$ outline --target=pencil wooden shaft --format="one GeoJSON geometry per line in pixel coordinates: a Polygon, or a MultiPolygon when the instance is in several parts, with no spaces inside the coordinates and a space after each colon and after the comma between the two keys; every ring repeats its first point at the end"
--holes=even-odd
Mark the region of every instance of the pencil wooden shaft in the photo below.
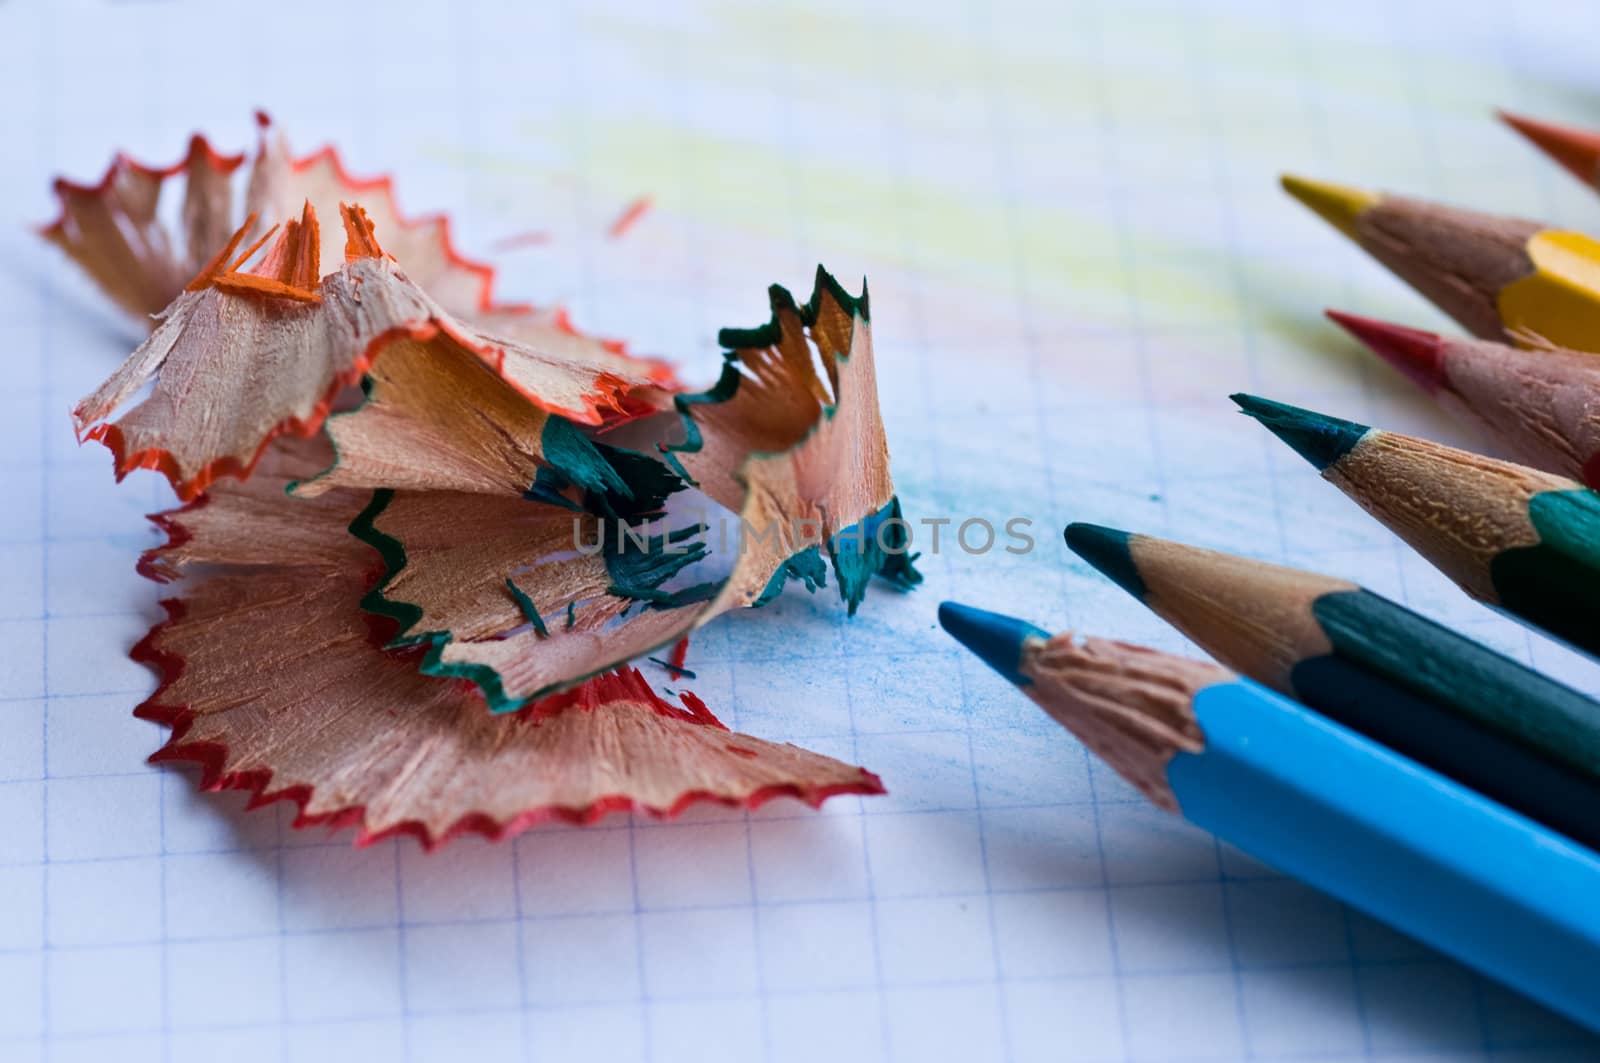
{"type": "MultiPolygon", "coordinates": [[[[1600,703],[1576,691],[1390,601],[1364,590],[1322,596],[1312,603],[1312,612],[1334,649],[1334,655],[1405,693],[1449,709],[1452,713],[1593,778],[1600,776],[1600,703]]],[[[1296,668],[1293,689],[1303,692],[1315,679],[1300,670],[1320,663],[1309,659],[1296,668]]]]}
{"type": "Polygon", "coordinates": [[[1600,352],[1600,243],[1578,232],[1545,227],[1536,222],[1481,213],[1285,175],[1285,188],[1476,335],[1532,347],[1562,347],[1600,352]]]}
{"type": "Polygon", "coordinates": [[[1595,972],[1600,970],[1600,857],[1362,737],[1248,681],[1204,688],[1192,702],[1207,745],[1201,754],[1178,753],[1168,766],[1168,780],[1186,818],[1284,871],[1314,885],[1600,1032],[1600,993],[1595,992],[1595,972]]]}
{"type": "Polygon", "coordinates": [[[1037,703],[1150,797],[1265,860],[1402,929],[1600,1032],[1600,994],[1593,991],[1600,951],[1600,856],[1250,680],[1236,680],[1214,666],[1135,646],[1092,639],[1077,644],[1069,632],[1051,636],[1017,619],[946,601],[940,608],[940,625],[1037,703]]]}
{"type": "Polygon", "coordinates": [[[1587,846],[1600,853],[1600,787],[1591,776],[1528,747],[1489,726],[1412,693],[1339,657],[1330,656],[1305,662],[1296,668],[1293,695],[1312,709],[1370,739],[1587,846]]]}
{"type": "Polygon", "coordinates": [[[1396,751],[1600,851],[1600,704],[1398,605],[1344,581],[1180,543],[1075,524],[1067,530],[1068,543],[1226,666],[1302,703],[1396,751]]]}
{"type": "Polygon", "coordinates": [[[1593,460],[1600,454],[1600,359],[1589,353],[1570,351],[1528,351],[1502,344],[1483,341],[1447,339],[1443,355],[1446,389],[1439,397],[1457,414],[1477,423],[1514,450],[1518,457],[1532,466],[1594,486],[1600,483],[1600,469],[1593,460]]]}
{"type": "Polygon", "coordinates": [[[1569,349],[1527,349],[1495,341],[1453,337],[1330,309],[1326,315],[1453,413],[1478,424],[1528,465],[1595,486],[1600,485],[1600,361],[1593,354],[1569,349]]]}
{"type": "Polygon", "coordinates": [[[1323,475],[1473,596],[1588,652],[1600,652],[1600,499],[1574,481],[1410,437],[1373,430],[1323,475]]]}
{"type": "Polygon", "coordinates": [[[1478,599],[1490,602],[1499,600],[1489,570],[1494,558],[1507,549],[1536,546],[1540,539],[1527,518],[1527,502],[1539,493],[1575,488],[1574,482],[1424,440],[1373,430],[1322,475],[1478,599]]]}
{"type": "Polygon", "coordinates": [[[1250,395],[1235,394],[1239,405],[1319,470],[1323,475],[1470,594],[1591,654],[1600,655],[1600,496],[1577,481],[1250,395]]]}
{"type": "Polygon", "coordinates": [[[1357,239],[1362,247],[1473,334],[1490,340],[1507,338],[1498,303],[1499,291],[1535,271],[1525,248],[1528,240],[1544,228],[1537,222],[1479,214],[1398,196],[1384,196],[1380,202],[1362,214],[1356,223],[1357,239]]]}

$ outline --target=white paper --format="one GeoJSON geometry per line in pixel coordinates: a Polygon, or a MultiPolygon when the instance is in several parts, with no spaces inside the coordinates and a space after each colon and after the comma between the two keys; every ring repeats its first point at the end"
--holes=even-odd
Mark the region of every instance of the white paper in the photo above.
{"type": "Polygon", "coordinates": [[[1537,1008],[1154,810],[935,626],[943,598],[1177,650],[1175,634],[1065,551],[1060,528],[1078,518],[1236,550],[1357,579],[1590,691],[1600,670],[1474,605],[1225,399],[1243,389],[1379,425],[1482,446],[1320,317],[1324,305],[1439,328],[1438,314],[1274,187],[1283,169],[1592,227],[1599,201],[1491,120],[1492,106],[1600,126],[1594,87],[1595,5],[1485,2],[904,4],[671,5],[670,13],[613,3],[221,6],[162,3],[0,4],[0,367],[0,550],[0,1059],[867,1061],[1586,1058],[1600,1046],[1537,1008]],[[129,716],[153,682],[125,653],[156,617],[159,590],[134,574],[136,553],[157,540],[140,517],[171,497],[154,473],[113,485],[108,452],[74,445],[66,411],[134,346],[138,332],[28,227],[52,217],[51,177],[96,181],[114,148],[165,165],[199,128],[231,151],[252,145],[252,108],[268,107],[303,152],[333,139],[357,174],[393,172],[405,211],[449,211],[461,250],[500,262],[500,296],[569,304],[577,324],[680,361],[690,381],[714,378],[717,328],[764,322],[769,281],[806,295],[819,260],[854,289],[868,275],[883,408],[906,515],[954,520],[913,595],[878,587],[848,623],[832,591],[720,620],[692,642],[689,683],[732,728],[808,745],[880,772],[889,797],[832,800],[820,814],[780,801],[752,815],[694,811],[672,825],[616,816],[593,828],[541,827],[498,847],[464,839],[429,857],[407,839],[354,851],[346,835],[290,831],[287,811],[194,792],[195,775],[145,765],[163,732],[129,716]],[[969,518],[1033,520],[1031,553],[968,556],[947,537],[969,518]],[[606,229],[640,195],[654,205],[620,241],[606,229]],[[495,254],[495,242],[532,230],[551,240],[495,254]]]}

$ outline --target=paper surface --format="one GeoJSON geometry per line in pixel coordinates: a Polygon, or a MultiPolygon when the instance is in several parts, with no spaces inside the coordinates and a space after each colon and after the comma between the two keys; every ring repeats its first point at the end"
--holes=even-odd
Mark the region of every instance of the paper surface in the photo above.
{"type": "Polygon", "coordinates": [[[1442,318],[1273,185],[1282,169],[1596,229],[1600,202],[1490,118],[1490,107],[1600,126],[1592,53],[1599,8],[1576,3],[1097,3],[697,5],[654,15],[633,4],[442,4],[365,14],[326,3],[234,11],[164,3],[0,4],[0,204],[0,550],[0,1059],[794,1060],[1592,1059],[1600,1044],[1485,981],[1218,844],[1149,806],[935,626],[943,597],[1174,650],[1183,644],[1163,624],[1067,553],[1059,529],[1077,518],[1250,553],[1359,580],[1588,690],[1600,688],[1600,670],[1474,605],[1225,400],[1240,389],[1387,427],[1481,446],[1319,315],[1324,305],[1433,328],[1442,318]],[[113,148],[166,164],[200,128],[230,151],[252,144],[255,106],[269,108],[303,150],[335,139],[356,173],[393,172],[404,211],[449,211],[461,249],[502,263],[499,295],[570,305],[575,323],[679,361],[690,382],[715,374],[715,329],[764,322],[769,281],[805,291],[820,260],[851,286],[866,274],[895,481],[909,517],[951,518],[914,594],[877,589],[850,623],[830,591],[720,620],[693,640],[688,683],[732,728],[838,755],[882,774],[890,797],[834,800],[820,815],[782,801],[749,816],[697,811],[670,825],[618,817],[595,828],[543,827],[498,848],[463,840],[429,857],[407,839],[352,851],[347,837],[289,831],[286,812],[193,792],[193,776],[144,765],[162,733],[129,715],[153,681],[125,652],[159,613],[133,561],[155,538],[140,518],[170,498],[154,473],[113,485],[108,451],[74,445],[66,412],[136,344],[139,332],[25,226],[50,219],[49,178],[97,179],[113,148]],[[1033,551],[966,556],[952,535],[968,519],[1032,519],[1033,551]],[[653,205],[617,240],[606,230],[640,196],[653,205]]]}

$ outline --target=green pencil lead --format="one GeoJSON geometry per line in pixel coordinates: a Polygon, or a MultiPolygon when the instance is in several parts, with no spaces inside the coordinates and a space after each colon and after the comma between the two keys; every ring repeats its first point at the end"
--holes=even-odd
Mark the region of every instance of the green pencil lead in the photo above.
{"type": "Polygon", "coordinates": [[[537,607],[529,595],[516,585],[514,581],[509,577],[505,579],[505,584],[523,617],[529,622],[540,637],[548,637],[548,632],[537,607]]]}
{"type": "Polygon", "coordinates": [[[1130,533],[1094,524],[1075,522],[1065,527],[1064,538],[1069,548],[1135,598],[1142,600],[1147,592],[1147,588],[1137,569],[1130,550],[1130,533]]]}
{"type": "Polygon", "coordinates": [[[611,582],[606,591],[617,597],[662,603],[673,600],[670,593],[661,590],[661,585],[685,568],[701,560],[707,553],[706,543],[695,539],[702,531],[697,525],[645,536],[642,548],[627,532],[605,541],[602,552],[611,582]]]}
{"type": "Polygon", "coordinates": [[[594,442],[585,435],[571,422],[562,417],[552,416],[547,421],[541,435],[541,448],[546,461],[570,481],[589,491],[616,494],[626,501],[632,498],[630,487],[605,458],[594,442]]]}
{"type": "Polygon", "coordinates": [[[1230,396],[1246,414],[1254,418],[1319,470],[1324,470],[1335,463],[1351,450],[1370,429],[1368,426],[1243,393],[1230,396]]]}
{"type": "Polygon", "coordinates": [[[752,603],[752,607],[760,608],[777,599],[790,579],[802,581],[808,592],[815,592],[818,588],[826,586],[826,567],[819,548],[814,545],[793,555],[778,567],[761,593],[752,603]]]}
{"type": "Polygon", "coordinates": [[[865,597],[869,580],[876,574],[903,592],[912,589],[924,579],[914,563],[920,555],[909,552],[910,541],[897,495],[881,509],[860,522],[838,532],[828,540],[827,551],[837,577],[840,595],[852,617],[865,597]]]}
{"type": "Polygon", "coordinates": [[[697,673],[693,671],[665,660],[653,656],[646,659],[650,662],[657,665],[669,671],[673,678],[682,678],[692,680],[698,679],[697,673]]]}
{"type": "Polygon", "coordinates": [[[939,622],[944,629],[992,668],[1015,685],[1022,686],[1031,685],[1032,679],[1019,672],[1022,645],[1028,638],[1049,638],[1048,633],[1022,620],[947,601],[939,606],[939,622]]]}

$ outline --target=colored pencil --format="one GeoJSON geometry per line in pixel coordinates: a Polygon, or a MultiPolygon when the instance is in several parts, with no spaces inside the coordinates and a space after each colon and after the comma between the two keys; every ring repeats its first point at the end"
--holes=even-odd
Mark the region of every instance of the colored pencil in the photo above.
{"type": "Polygon", "coordinates": [[[1592,654],[1600,655],[1600,497],[1578,482],[1525,467],[1248,395],[1236,394],[1232,399],[1360,505],[1471,595],[1592,654]]]}
{"type": "Polygon", "coordinates": [[[1149,798],[1261,859],[1482,971],[1589,1028],[1600,1032],[1600,995],[1593,984],[1600,965],[1600,856],[1268,689],[1209,664],[1113,642],[1052,636],[1022,621],[945,602],[939,614],[944,628],[1002,674],[1149,798]]]}
{"type": "Polygon", "coordinates": [[[1330,310],[1326,314],[1460,418],[1476,424],[1524,462],[1539,469],[1582,481],[1591,488],[1600,487],[1600,357],[1571,350],[1530,351],[1491,341],[1452,337],[1330,310]]]}
{"type": "Polygon", "coordinates": [[[1453,208],[1418,200],[1286,176],[1281,179],[1285,189],[1351,239],[1476,336],[1524,346],[1555,346],[1600,353],[1600,248],[1600,243],[1580,233],[1555,229],[1536,222],[1453,208]]]}
{"type": "Polygon", "coordinates": [[[1499,117],[1592,190],[1600,191],[1600,133],[1529,118],[1501,111],[1499,117]]]}
{"type": "Polygon", "coordinates": [[[1230,669],[1296,700],[1353,730],[1600,852],[1600,704],[1354,583],[1224,553],[1077,522],[1065,530],[1067,545],[1230,669]]]}

